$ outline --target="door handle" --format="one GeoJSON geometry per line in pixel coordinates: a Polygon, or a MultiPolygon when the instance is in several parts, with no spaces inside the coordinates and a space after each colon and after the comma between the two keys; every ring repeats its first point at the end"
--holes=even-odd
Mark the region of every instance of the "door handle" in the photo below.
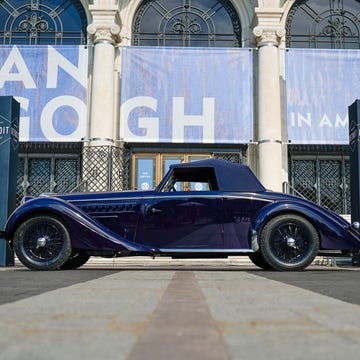
{"type": "Polygon", "coordinates": [[[160,213],[162,213],[162,210],[156,208],[152,208],[151,211],[153,214],[160,213]]]}

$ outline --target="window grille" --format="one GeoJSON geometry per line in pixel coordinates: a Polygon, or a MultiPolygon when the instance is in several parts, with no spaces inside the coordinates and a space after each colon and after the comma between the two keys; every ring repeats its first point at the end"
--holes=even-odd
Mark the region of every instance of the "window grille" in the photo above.
{"type": "Polygon", "coordinates": [[[86,30],[87,24],[87,20],[85,11],[80,2],[76,0],[29,0],[25,1],[21,0],[0,0],[0,44],[46,45],[47,44],[61,45],[76,44],[86,44],[87,40],[87,34],[86,30]]]}
{"type": "Polygon", "coordinates": [[[87,184],[87,191],[116,191],[127,190],[131,188],[130,165],[130,161],[131,157],[130,153],[127,149],[110,146],[86,146],[83,150],[83,154],[84,170],[83,179],[87,184]]]}
{"type": "Polygon", "coordinates": [[[288,15],[286,26],[286,47],[311,48],[348,49],[359,49],[360,45],[360,2],[357,0],[300,0],[295,2],[288,15]]]}
{"type": "Polygon", "coordinates": [[[224,0],[145,0],[139,8],[135,16],[133,26],[133,45],[150,46],[173,46],[196,47],[241,47],[241,28],[240,21],[237,14],[230,1],[224,0]]]}
{"type": "Polygon", "coordinates": [[[25,195],[37,196],[45,192],[55,192],[60,193],[69,192],[79,184],[81,177],[81,168],[80,155],[62,154],[45,155],[39,154],[20,154],[18,165],[17,180],[17,194],[16,201],[18,206],[25,195]]]}
{"type": "Polygon", "coordinates": [[[246,164],[246,150],[242,150],[241,152],[217,152],[213,153],[213,156],[214,158],[228,161],[235,163],[242,164],[246,164]]]}
{"type": "Polygon", "coordinates": [[[294,156],[291,160],[291,186],[295,189],[296,193],[299,193],[308,199],[325,207],[339,214],[347,214],[351,213],[350,184],[350,166],[348,156],[315,156],[294,156]]]}

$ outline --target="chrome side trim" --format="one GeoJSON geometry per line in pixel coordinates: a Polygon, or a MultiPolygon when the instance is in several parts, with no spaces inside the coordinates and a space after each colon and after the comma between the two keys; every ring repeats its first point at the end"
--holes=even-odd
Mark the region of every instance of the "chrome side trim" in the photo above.
{"type": "MultiPolygon", "coordinates": [[[[265,199],[261,197],[258,198],[254,196],[248,195],[250,196],[244,196],[228,195],[225,193],[223,193],[223,198],[226,199],[226,198],[233,199],[231,198],[240,199],[250,199],[252,200],[257,199],[263,201],[263,202],[274,203],[275,201],[271,199],[265,199]]],[[[256,194],[258,193],[253,193],[256,194]]]]}
{"type": "MultiPolygon", "coordinates": [[[[124,201],[124,200],[129,202],[130,203],[134,201],[134,200],[155,199],[166,199],[171,198],[169,199],[180,198],[200,198],[198,197],[205,198],[220,198],[222,197],[218,194],[210,195],[197,195],[193,194],[195,195],[191,195],[169,196],[157,196],[151,195],[151,196],[129,197],[124,197],[112,198],[90,199],[71,199],[66,201],[74,203],[77,202],[81,202],[102,201],[120,201],[118,200],[124,201]]],[[[56,196],[53,197],[56,198],[56,196]]]]}
{"type": "MultiPolygon", "coordinates": [[[[132,197],[130,201],[130,198],[112,198],[94,199],[95,198],[89,199],[75,199],[65,200],[68,202],[74,203],[89,202],[93,202],[112,201],[126,201],[130,204],[134,203],[134,201],[138,200],[142,200],[146,198],[140,197],[134,198],[132,197]]],[[[148,198],[152,198],[154,197],[150,197],[148,198]]]]}
{"type": "MultiPolygon", "coordinates": [[[[254,199],[255,197],[250,195],[246,196],[229,195],[225,192],[223,192],[222,195],[217,194],[211,195],[199,195],[193,194],[195,195],[161,196],[155,196],[157,195],[134,197],[126,197],[122,198],[122,197],[113,198],[91,199],[71,199],[66,201],[73,203],[81,202],[102,201],[126,201],[130,203],[139,200],[154,199],[159,200],[163,199],[186,198],[220,198],[218,199],[225,198],[248,199],[254,199]]],[[[273,203],[275,200],[268,199],[264,199],[259,197],[260,200],[266,202],[273,203]]],[[[56,195],[53,197],[56,198],[56,195]]],[[[253,193],[256,194],[258,193],[253,193]]]]}
{"type": "Polygon", "coordinates": [[[97,219],[109,219],[111,218],[116,219],[119,217],[116,215],[94,215],[94,218],[97,219]]]}
{"type": "Polygon", "coordinates": [[[232,254],[237,253],[251,253],[254,251],[251,249],[203,249],[194,248],[190,249],[176,248],[159,248],[159,251],[163,253],[187,253],[191,254],[200,253],[210,253],[214,254],[219,253],[219,254],[232,253],[232,254]]]}

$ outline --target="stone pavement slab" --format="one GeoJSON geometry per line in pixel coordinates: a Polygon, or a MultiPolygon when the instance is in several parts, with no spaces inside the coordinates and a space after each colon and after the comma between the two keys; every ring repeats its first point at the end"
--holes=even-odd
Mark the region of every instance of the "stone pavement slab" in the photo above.
{"type": "Polygon", "coordinates": [[[12,278],[23,285],[25,296],[19,293],[19,288],[1,287],[0,299],[6,291],[15,291],[13,300],[0,304],[0,359],[88,359],[154,359],[158,360],[179,359],[277,359],[334,359],[357,358],[360,351],[360,306],[355,298],[353,302],[331,296],[331,290],[325,295],[314,286],[317,278],[337,294],[342,283],[347,293],[352,297],[349,286],[359,289],[358,275],[360,271],[331,268],[325,271],[320,267],[312,267],[308,271],[296,273],[263,272],[247,266],[213,266],[205,265],[142,267],[120,267],[116,269],[87,268],[71,271],[37,272],[18,267],[0,272],[1,285],[12,278]]]}

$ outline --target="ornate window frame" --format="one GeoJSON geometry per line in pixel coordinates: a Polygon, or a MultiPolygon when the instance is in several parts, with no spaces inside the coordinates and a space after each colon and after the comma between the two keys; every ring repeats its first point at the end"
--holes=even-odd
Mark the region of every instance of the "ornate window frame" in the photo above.
{"type": "Polygon", "coordinates": [[[347,48],[348,49],[360,49],[360,0],[323,0],[324,5],[328,4],[327,8],[320,11],[314,8],[311,0],[299,0],[294,2],[289,11],[286,20],[286,47],[332,48],[337,49],[347,48]],[[298,34],[294,33],[294,22],[299,12],[306,17],[312,19],[310,27],[307,27],[307,34],[298,34]],[[359,10],[354,12],[352,5],[359,3],[359,10]],[[349,1],[352,1],[351,5],[349,5],[349,1]]]}
{"type": "Polygon", "coordinates": [[[32,0],[22,1],[0,0],[0,14],[8,15],[4,20],[3,16],[0,28],[0,44],[21,44],[25,45],[50,44],[56,45],[69,44],[87,44],[87,26],[88,22],[85,10],[82,4],[79,0],[64,0],[60,2],[48,0],[46,1],[32,0]],[[77,27],[73,25],[67,27],[65,22],[71,20],[65,17],[69,12],[69,7],[74,9],[79,17],[80,23],[77,27]]]}
{"type": "MultiPolygon", "coordinates": [[[[225,9],[232,22],[233,30],[232,34],[225,34],[233,39],[232,47],[241,47],[242,43],[242,33],[241,22],[236,10],[229,0],[217,0],[214,6],[205,11],[196,7],[196,2],[192,1],[184,0],[182,6],[176,6],[171,9],[166,9],[159,4],[157,0],[145,0],[140,3],[134,15],[132,30],[132,45],[141,45],[141,38],[144,34],[140,30],[142,20],[151,5],[164,15],[158,27],[157,31],[152,34],[151,41],[157,41],[157,46],[166,46],[167,37],[174,37],[177,41],[182,40],[182,46],[195,46],[191,38],[195,36],[200,36],[201,30],[200,20],[204,26],[206,23],[207,31],[203,35],[208,46],[218,46],[222,41],[217,39],[216,25],[211,17],[221,8],[225,9]]],[[[202,44],[205,44],[203,39],[202,44]]]]}

